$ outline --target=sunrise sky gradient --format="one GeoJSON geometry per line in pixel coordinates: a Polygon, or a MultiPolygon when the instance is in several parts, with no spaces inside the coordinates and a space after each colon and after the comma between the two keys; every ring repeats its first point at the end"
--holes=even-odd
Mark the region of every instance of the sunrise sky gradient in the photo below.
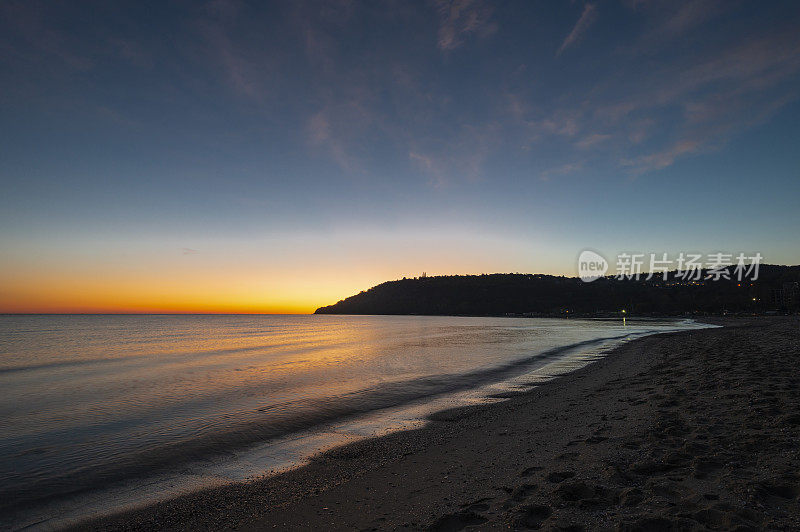
{"type": "Polygon", "coordinates": [[[308,312],[386,280],[422,274],[525,272],[575,275],[579,251],[590,247],[610,257],[620,252],[760,252],[769,264],[800,264],[800,31],[800,3],[727,1],[485,2],[236,2],[2,2],[0,13],[0,312],[308,312]]]}

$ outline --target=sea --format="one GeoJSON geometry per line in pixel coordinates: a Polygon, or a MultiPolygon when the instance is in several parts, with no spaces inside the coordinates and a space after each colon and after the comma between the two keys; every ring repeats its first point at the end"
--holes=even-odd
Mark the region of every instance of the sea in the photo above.
{"type": "Polygon", "coordinates": [[[504,393],[525,390],[591,363],[622,343],[650,334],[705,327],[691,320],[600,320],[466,317],[296,315],[0,315],[0,528],[50,530],[208,487],[253,480],[301,465],[316,453],[354,441],[421,426],[430,413],[452,407],[498,401],[504,393]]]}

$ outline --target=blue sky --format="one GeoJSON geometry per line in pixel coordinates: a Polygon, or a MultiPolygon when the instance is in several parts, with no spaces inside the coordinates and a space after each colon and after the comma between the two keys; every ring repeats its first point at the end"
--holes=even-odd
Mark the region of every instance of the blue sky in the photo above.
{"type": "MultiPolygon", "coordinates": [[[[472,2],[152,2],[110,3],[6,2],[0,7],[0,181],[0,233],[7,279],[33,268],[45,277],[66,269],[94,268],[124,284],[133,264],[138,272],[189,271],[199,278],[246,264],[258,264],[265,273],[244,276],[265,293],[293,284],[282,276],[301,267],[318,289],[336,272],[335,295],[401,275],[522,271],[573,274],[575,257],[586,246],[613,256],[618,251],[760,251],[771,263],[800,264],[799,227],[800,4],[793,2],[700,1],[472,2]]],[[[23,292],[6,288],[0,304],[25,297],[23,292]]]]}

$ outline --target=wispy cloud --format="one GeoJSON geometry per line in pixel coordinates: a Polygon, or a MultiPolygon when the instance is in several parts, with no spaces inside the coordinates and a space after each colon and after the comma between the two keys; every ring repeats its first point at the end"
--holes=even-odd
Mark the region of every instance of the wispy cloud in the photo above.
{"type": "Polygon", "coordinates": [[[582,14],[571,31],[567,36],[555,55],[559,55],[565,50],[579,41],[596,20],[597,16],[597,9],[595,5],[588,2],[584,7],[582,14]]]}
{"type": "Polygon", "coordinates": [[[323,149],[341,169],[347,172],[361,172],[363,165],[348,147],[348,143],[352,143],[361,136],[361,128],[366,127],[369,120],[363,110],[355,106],[344,106],[350,109],[354,118],[353,122],[349,122],[346,118],[342,119],[342,114],[347,115],[347,110],[338,109],[339,116],[333,121],[332,115],[336,113],[331,109],[324,109],[311,116],[307,125],[309,142],[314,147],[323,149]],[[358,112],[362,112],[360,122],[358,118],[358,112]]]}
{"type": "Polygon", "coordinates": [[[718,0],[697,0],[682,4],[678,3],[669,3],[674,10],[671,16],[667,16],[661,30],[661,33],[672,35],[679,35],[690,29],[699,25],[716,15],[722,12],[726,4],[730,6],[731,2],[727,2],[718,0]]]}
{"type": "Polygon", "coordinates": [[[583,170],[585,166],[583,162],[571,162],[540,172],[539,177],[542,181],[549,181],[554,176],[561,176],[571,174],[583,170]]]}
{"type": "MultiPolygon", "coordinates": [[[[306,106],[298,120],[311,154],[328,156],[344,173],[369,175],[372,170],[370,145],[379,138],[438,188],[459,179],[481,179],[486,163],[500,146],[513,146],[522,157],[544,156],[548,163],[553,152],[571,160],[582,160],[589,155],[637,176],[663,169],[688,156],[718,148],[735,134],[770,116],[796,94],[791,82],[800,72],[800,37],[788,30],[753,31],[735,38],[731,31],[709,37],[716,29],[717,17],[737,7],[715,0],[694,2],[660,1],[634,3],[638,18],[645,22],[627,36],[630,42],[611,48],[601,41],[591,51],[606,68],[594,80],[557,87],[558,77],[547,79],[547,67],[525,60],[504,79],[477,81],[487,99],[467,104],[427,73],[420,63],[398,56],[365,49],[356,62],[343,45],[352,31],[353,5],[347,2],[327,2],[319,8],[296,7],[292,25],[300,52],[287,58],[275,49],[266,54],[257,35],[246,39],[238,33],[247,16],[234,0],[220,0],[208,7],[205,30],[208,55],[233,93],[263,105],[280,99],[273,85],[283,81],[279,74],[290,60],[305,77],[302,86],[306,106]],[[692,53],[674,52],[687,38],[692,41],[692,53]]],[[[435,33],[420,37],[437,61],[468,44],[470,40],[491,35],[498,27],[492,5],[480,0],[434,0],[426,16],[438,17],[435,33]]],[[[578,18],[557,51],[559,69],[570,68],[565,53],[578,45],[599,20],[599,3],[585,2],[578,18]]],[[[574,174],[577,163],[568,162],[541,173],[543,177],[574,174]]],[[[419,14],[398,8],[411,21],[419,14]]]]}
{"type": "MultiPolygon", "coordinates": [[[[800,73],[800,37],[793,29],[776,27],[768,33],[754,32],[743,38],[711,41],[708,45],[695,47],[692,54],[666,54],[655,68],[649,68],[643,75],[634,73],[645,59],[637,56],[621,57],[615,72],[598,83],[560,99],[555,106],[532,106],[524,101],[515,101],[514,110],[525,109],[526,116],[535,115],[542,108],[545,116],[527,122],[536,142],[546,142],[548,138],[576,136],[575,148],[583,150],[602,144],[604,152],[616,157],[620,165],[634,176],[665,169],[684,157],[723,148],[732,136],[767,120],[783,106],[799,97],[796,87],[800,73]]],[[[664,40],[658,46],[662,49],[673,47],[684,31],[702,31],[713,22],[718,4],[707,1],[703,9],[678,9],[680,22],[667,19],[670,30],[661,32],[662,36],[671,35],[671,40],[664,40]]],[[[643,35],[648,43],[647,54],[662,53],[653,47],[649,35],[643,35]]]]}
{"type": "MultiPolygon", "coordinates": [[[[16,23],[0,39],[4,65],[15,60],[22,74],[43,58],[49,60],[47,75],[57,70],[62,78],[82,78],[82,69],[101,69],[113,59],[123,59],[125,68],[155,71],[173,64],[177,81],[160,94],[176,100],[186,94],[186,109],[175,110],[191,124],[210,122],[223,114],[217,129],[243,145],[258,145],[261,136],[298,146],[299,157],[311,157],[364,181],[390,175],[424,176],[431,187],[491,177],[485,170],[495,160],[511,169],[546,168],[542,177],[577,173],[575,162],[600,163],[638,175],[667,168],[682,158],[719,148],[737,133],[772,117],[783,105],[796,99],[800,64],[800,38],[789,20],[783,28],[767,16],[751,27],[741,16],[742,4],[713,0],[698,1],[656,0],[623,4],[637,10],[622,18],[620,33],[608,40],[614,10],[599,2],[575,3],[574,23],[553,57],[549,34],[537,40],[536,23],[549,24],[561,11],[531,5],[524,21],[484,0],[430,0],[423,10],[398,1],[375,9],[345,0],[282,4],[268,10],[239,0],[212,0],[180,25],[182,49],[161,55],[160,37],[144,42],[134,33],[102,36],[103,46],[82,44],[76,35],[64,30],[64,21],[38,2],[9,2],[0,6],[0,12],[16,23]],[[455,54],[497,31],[500,22],[507,34],[500,53],[476,53],[455,61],[455,54]],[[597,28],[592,47],[584,46],[593,67],[568,57],[597,28]],[[730,23],[735,14],[744,32],[720,24],[721,15],[730,23]],[[421,30],[412,36],[391,33],[401,25],[421,30]]],[[[126,109],[127,102],[101,99],[91,108],[105,120],[120,123],[135,115],[143,132],[148,119],[126,109]]],[[[27,82],[9,75],[1,84],[0,99],[27,82]]],[[[33,76],[27,86],[42,85],[33,76]]],[[[81,94],[81,90],[59,91],[64,94],[81,94]]]]}
{"type": "Polygon", "coordinates": [[[587,149],[593,147],[606,141],[612,138],[612,135],[608,134],[603,134],[595,133],[587,136],[576,142],[576,146],[582,149],[587,149]]]}
{"type": "Polygon", "coordinates": [[[443,187],[447,182],[444,165],[433,156],[421,153],[412,150],[409,154],[409,159],[419,167],[429,178],[429,184],[436,188],[443,187]]]}
{"type": "Polygon", "coordinates": [[[75,71],[85,71],[91,69],[95,63],[95,58],[91,56],[98,52],[94,50],[89,53],[77,49],[74,44],[75,36],[54,27],[50,22],[52,8],[37,2],[27,2],[12,1],[0,3],[0,20],[4,20],[9,25],[5,28],[0,27],[17,35],[25,42],[28,48],[16,47],[8,51],[19,55],[21,59],[32,61],[41,60],[34,55],[43,55],[58,58],[62,66],[75,71]]]}
{"type": "Polygon", "coordinates": [[[649,26],[644,33],[642,41],[637,46],[642,50],[664,44],[665,42],[683,35],[726,11],[737,7],[736,2],[721,0],[699,0],[689,1],[657,0],[655,1],[629,3],[629,7],[642,13],[650,19],[649,26]]]}
{"type": "Polygon", "coordinates": [[[667,148],[632,159],[622,159],[619,165],[629,168],[632,175],[637,176],[645,173],[663,169],[671,165],[679,158],[686,155],[697,153],[704,145],[698,141],[690,140],[680,140],[667,148]]]}
{"type": "Polygon", "coordinates": [[[436,5],[440,20],[437,43],[440,50],[445,52],[453,50],[461,46],[470,35],[483,36],[489,36],[497,30],[497,24],[491,20],[492,8],[481,0],[437,0],[436,5]]]}
{"type": "Polygon", "coordinates": [[[320,144],[329,140],[330,140],[330,124],[327,117],[324,112],[321,111],[312,116],[309,120],[308,128],[311,142],[316,144],[320,144]]]}
{"type": "Polygon", "coordinates": [[[488,123],[481,126],[462,125],[446,137],[435,138],[427,137],[411,141],[412,147],[409,153],[409,160],[419,168],[428,179],[428,185],[437,188],[464,181],[473,182],[481,180],[484,174],[484,167],[487,159],[496,147],[500,133],[500,125],[493,123],[488,123]]]}
{"type": "Polygon", "coordinates": [[[196,21],[196,26],[203,39],[202,55],[205,60],[210,59],[213,65],[223,73],[223,79],[234,92],[257,102],[264,102],[270,92],[269,79],[274,69],[270,63],[270,55],[255,52],[249,45],[237,41],[237,25],[242,15],[242,6],[233,0],[215,0],[207,4],[203,12],[204,16],[196,21]]]}

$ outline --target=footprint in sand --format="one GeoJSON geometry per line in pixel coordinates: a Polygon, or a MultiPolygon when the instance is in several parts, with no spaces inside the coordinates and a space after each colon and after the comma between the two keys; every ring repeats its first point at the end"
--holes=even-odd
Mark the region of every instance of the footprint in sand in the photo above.
{"type": "Polygon", "coordinates": [[[546,476],[548,481],[554,483],[558,483],[575,476],[575,473],[570,471],[562,471],[560,472],[552,472],[546,476]]]}
{"type": "Polygon", "coordinates": [[[779,499],[790,500],[797,499],[800,495],[800,486],[791,484],[780,479],[762,481],[758,483],[755,490],[756,494],[761,500],[766,502],[772,499],[779,499]]]}
{"type": "Polygon", "coordinates": [[[463,529],[469,526],[479,525],[484,523],[488,520],[474,512],[467,511],[445,515],[439,518],[427,529],[434,532],[455,532],[463,529]]]}
{"type": "Polygon", "coordinates": [[[523,470],[520,474],[521,477],[526,477],[531,475],[535,472],[541,471],[544,468],[537,466],[532,466],[523,470]]]}
{"type": "Polygon", "coordinates": [[[461,505],[461,507],[468,511],[475,512],[481,512],[489,510],[490,506],[489,502],[493,500],[487,497],[468,503],[461,505]]]}
{"type": "Polygon", "coordinates": [[[518,524],[532,529],[539,529],[542,525],[552,514],[552,509],[548,506],[538,504],[526,506],[520,509],[520,514],[518,520],[518,524]]]}
{"type": "Polygon", "coordinates": [[[522,502],[537,490],[538,486],[533,484],[523,484],[512,491],[509,499],[504,504],[504,508],[511,508],[522,502]]]}

